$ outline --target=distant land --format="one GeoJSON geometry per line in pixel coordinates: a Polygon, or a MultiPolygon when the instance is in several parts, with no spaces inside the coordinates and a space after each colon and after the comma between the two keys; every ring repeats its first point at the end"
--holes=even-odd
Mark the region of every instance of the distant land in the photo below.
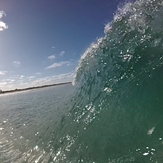
{"type": "Polygon", "coordinates": [[[21,89],[7,90],[6,91],[0,90],[0,94],[11,93],[23,91],[37,89],[48,87],[56,86],[60,85],[69,84],[73,82],[64,82],[66,83],[61,83],[55,84],[45,85],[33,87],[30,87],[21,89]]]}

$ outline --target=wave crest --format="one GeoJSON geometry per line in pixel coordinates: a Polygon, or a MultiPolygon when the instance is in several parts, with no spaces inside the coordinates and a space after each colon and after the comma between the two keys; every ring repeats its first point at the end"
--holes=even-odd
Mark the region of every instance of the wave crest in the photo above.
{"type": "MultiPolygon", "coordinates": [[[[133,3],[126,3],[123,7],[119,7],[114,17],[114,20],[106,25],[104,30],[105,32],[105,36],[97,40],[97,43],[93,43],[85,52],[82,56],[78,65],[74,79],[74,83],[77,83],[81,86],[89,80],[89,82],[100,78],[102,79],[107,78],[106,75],[110,76],[111,72],[118,68],[122,70],[127,67],[131,70],[138,66],[135,65],[141,65],[141,69],[143,69],[152,62],[156,59],[162,59],[162,46],[163,18],[162,20],[163,12],[163,2],[160,0],[139,0],[133,3]],[[146,64],[140,64],[145,57],[147,60],[146,64]],[[155,54],[155,50],[160,53],[155,54]]],[[[135,71],[131,71],[131,75],[132,73],[135,71]]],[[[119,75],[120,79],[124,74],[120,77],[119,75]]]]}

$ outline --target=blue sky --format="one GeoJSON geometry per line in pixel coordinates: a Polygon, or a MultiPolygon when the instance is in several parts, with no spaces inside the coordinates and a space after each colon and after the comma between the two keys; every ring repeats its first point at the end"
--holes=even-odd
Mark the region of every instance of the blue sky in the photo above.
{"type": "Polygon", "coordinates": [[[118,0],[79,0],[81,1],[73,0],[0,0],[0,74],[0,89],[5,90],[48,84],[70,81],[72,81],[73,75],[78,64],[79,59],[86,49],[90,46],[92,42],[96,42],[97,38],[104,36],[104,26],[110,21],[111,21],[118,5],[122,1],[118,0]]]}

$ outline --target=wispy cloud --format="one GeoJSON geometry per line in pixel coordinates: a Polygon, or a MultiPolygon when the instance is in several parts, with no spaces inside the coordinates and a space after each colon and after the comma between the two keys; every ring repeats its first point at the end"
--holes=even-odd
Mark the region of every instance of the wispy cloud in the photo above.
{"type": "Polygon", "coordinates": [[[65,54],[65,51],[61,51],[59,55],[62,56],[65,54]]]}
{"type": "Polygon", "coordinates": [[[0,18],[4,17],[2,16],[5,15],[6,15],[4,11],[0,11],[0,18]]]}
{"type": "Polygon", "coordinates": [[[13,61],[13,65],[18,68],[19,67],[21,66],[21,63],[18,61],[13,61]]]}
{"type": "Polygon", "coordinates": [[[0,71],[0,75],[5,75],[7,72],[8,71],[0,71]]]}
{"type": "Polygon", "coordinates": [[[31,80],[35,78],[35,76],[31,76],[27,77],[29,80],[31,80]]]}
{"type": "Polygon", "coordinates": [[[35,76],[32,76],[28,77],[28,79],[32,79],[36,77],[35,76]]]}
{"type": "Polygon", "coordinates": [[[72,81],[74,73],[74,71],[70,71],[72,72],[50,76],[39,78],[36,77],[38,76],[32,76],[26,77],[23,75],[17,75],[13,76],[10,78],[8,78],[0,80],[0,89],[5,90],[9,90],[19,88],[24,88],[38,86],[52,84],[56,83],[67,82],[72,81]],[[20,79],[21,78],[23,79],[20,79]]]}
{"type": "Polygon", "coordinates": [[[7,84],[7,82],[0,82],[0,86],[8,85],[7,84]]]}
{"type": "Polygon", "coordinates": [[[70,72],[68,73],[62,74],[51,76],[46,77],[37,79],[32,82],[31,85],[41,85],[48,84],[52,84],[58,81],[63,81],[61,80],[65,81],[67,78],[69,82],[70,81],[74,74],[74,72],[70,72]]]}
{"type": "Polygon", "coordinates": [[[36,75],[41,75],[41,73],[39,72],[37,72],[36,75]]]}
{"type": "Polygon", "coordinates": [[[55,55],[51,55],[47,57],[49,58],[47,59],[52,60],[56,58],[55,55]]]}
{"type": "MultiPolygon", "coordinates": [[[[4,22],[0,20],[0,31],[2,31],[9,28],[8,27],[6,24],[5,22],[4,24],[4,22]]],[[[4,11],[0,11],[0,19],[5,15],[4,11]]]]}
{"type": "Polygon", "coordinates": [[[12,78],[9,82],[9,84],[14,83],[16,81],[13,79],[12,78]]]}
{"type": "Polygon", "coordinates": [[[70,61],[61,61],[63,62],[60,62],[56,63],[58,62],[51,64],[53,65],[51,65],[45,68],[48,69],[59,67],[64,65],[68,66],[72,64],[71,63],[70,61]]]}

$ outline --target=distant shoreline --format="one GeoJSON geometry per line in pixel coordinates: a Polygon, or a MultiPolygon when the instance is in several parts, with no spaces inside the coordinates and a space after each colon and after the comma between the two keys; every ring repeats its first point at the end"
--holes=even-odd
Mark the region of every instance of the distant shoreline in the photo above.
{"type": "Polygon", "coordinates": [[[53,84],[47,85],[37,86],[35,87],[31,87],[20,89],[8,90],[4,91],[0,91],[0,94],[12,93],[17,92],[30,90],[43,88],[55,86],[63,85],[73,83],[71,82],[66,82],[64,83],[53,84]]]}

